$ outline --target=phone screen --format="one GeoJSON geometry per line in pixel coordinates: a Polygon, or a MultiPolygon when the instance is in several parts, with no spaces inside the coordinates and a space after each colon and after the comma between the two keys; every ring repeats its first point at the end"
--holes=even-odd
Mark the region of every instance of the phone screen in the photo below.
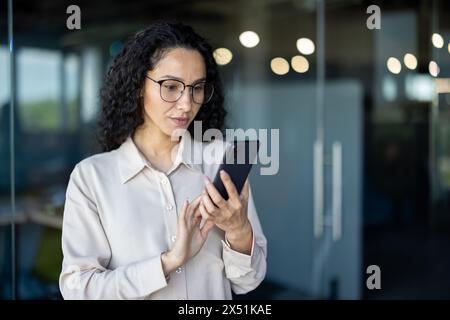
{"type": "Polygon", "coordinates": [[[252,165],[256,163],[259,146],[259,140],[245,140],[243,141],[234,141],[229,148],[226,149],[223,159],[213,182],[215,186],[224,199],[228,200],[229,197],[225,187],[220,177],[220,170],[226,171],[230,176],[239,194],[240,194],[245,183],[245,181],[252,167],[252,165]]]}

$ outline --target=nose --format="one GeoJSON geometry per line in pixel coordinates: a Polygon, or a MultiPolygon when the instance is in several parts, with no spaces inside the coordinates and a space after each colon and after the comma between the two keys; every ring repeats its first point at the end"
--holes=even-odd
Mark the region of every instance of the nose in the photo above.
{"type": "Polygon", "coordinates": [[[192,108],[192,104],[194,103],[192,99],[191,91],[190,87],[186,87],[182,94],[180,98],[177,102],[177,108],[181,109],[186,112],[190,111],[192,108]]]}

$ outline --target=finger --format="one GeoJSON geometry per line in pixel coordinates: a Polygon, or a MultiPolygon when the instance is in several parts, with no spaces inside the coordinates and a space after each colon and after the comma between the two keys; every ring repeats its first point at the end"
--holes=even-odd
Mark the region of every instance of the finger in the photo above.
{"type": "Polygon", "coordinates": [[[222,208],[226,205],[226,202],[220,194],[216,188],[211,182],[208,177],[205,176],[204,181],[205,179],[205,184],[206,190],[208,194],[213,202],[217,207],[222,208]]]}
{"type": "Polygon", "coordinates": [[[190,202],[186,199],[183,203],[183,205],[181,211],[179,215],[179,219],[184,219],[186,215],[186,213],[189,203],[190,202]]]}
{"type": "Polygon", "coordinates": [[[200,231],[203,238],[206,238],[210,231],[214,226],[214,222],[211,220],[207,220],[203,226],[200,231]]]}
{"type": "Polygon", "coordinates": [[[247,178],[244,185],[240,195],[240,198],[244,200],[248,200],[249,196],[249,179],[247,178]]]}
{"type": "Polygon", "coordinates": [[[200,224],[202,217],[201,219],[201,215],[199,216],[194,216],[192,221],[193,225],[193,227],[198,227],[200,224]]]}
{"type": "Polygon", "coordinates": [[[195,209],[194,214],[194,218],[200,217],[201,218],[202,216],[200,210],[199,211],[199,206],[195,209]]]}
{"type": "Polygon", "coordinates": [[[178,232],[179,232],[185,229],[186,224],[185,221],[186,223],[185,217],[186,219],[186,212],[189,204],[189,200],[185,200],[182,207],[181,211],[178,217],[178,227],[179,225],[178,232]]]}
{"type": "Polygon", "coordinates": [[[196,205],[197,207],[198,205],[199,204],[201,199],[201,195],[197,196],[190,204],[190,207],[194,209],[195,209],[196,205]]]}
{"type": "MultiPolygon", "coordinates": [[[[189,229],[191,230],[199,227],[200,223],[202,219],[202,218],[201,214],[197,215],[193,214],[190,219],[188,225],[189,225],[189,229]]],[[[198,210],[199,209],[195,210],[198,211],[198,210]]]]}
{"type": "Polygon", "coordinates": [[[209,215],[203,204],[200,204],[199,209],[202,216],[204,220],[212,219],[212,216],[209,215]]]}
{"type": "Polygon", "coordinates": [[[209,214],[214,214],[214,210],[215,212],[217,208],[212,201],[210,197],[206,191],[203,191],[202,198],[202,202],[205,208],[209,214]]]}
{"type": "Polygon", "coordinates": [[[233,202],[239,199],[239,196],[235,186],[230,177],[228,173],[227,173],[223,170],[221,170],[220,173],[221,180],[222,180],[227,192],[229,196],[229,199],[233,201],[233,202]]]}
{"type": "Polygon", "coordinates": [[[188,207],[186,211],[186,220],[187,218],[189,222],[193,217],[196,210],[201,201],[202,198],[203,197],[199,196],[193,200],[188,207]]]}

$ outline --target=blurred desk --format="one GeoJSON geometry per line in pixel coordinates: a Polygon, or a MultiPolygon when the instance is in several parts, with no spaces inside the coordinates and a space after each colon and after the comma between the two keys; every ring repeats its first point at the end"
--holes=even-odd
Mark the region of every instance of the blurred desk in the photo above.
{"type": "MultiPolygon", "coordinates": [[[[2,198],[4,197],[0,198],[0,226],[5,226],[10,225],[13,219],[12,210],[10,200],[9,198],[2,198]]],[[[14,220],[17,223],[25,223],[27,220],[27,216],[23,207],[18,206],[16,205],[14,220]]]]}
{"type": "MultiPolygon", "coordinates": [[[[13,218],[11,212],[4,213],[0,212],[0,226],[6,226],[11,224],[13,218]]],[[[25,223],[27,220],[26,214],[23,212],[17,212],[16,210],[16,214],[14,219],[15,223],[25,223]]]]}
{"type": "Polygon", "coordinates": [[[60,298],[58,283],[63,258],[61,244],[61,240],[63,216],[63,200],[49,197],[45,195],[28,194],[16,196],[15,216],[13,216],[11,203],[8,197],[0,197],[0,279],[2,275],[2,270],[9,270],[14,258],[19,276],[17,281],[18,291],[23,299],[41,299],[50,296],[60,298]],[[15,231],[14,238],[11,234],[11,224],[14,220],[15,231]]]}
{"type": "Polygon", "coordinates": [[[49,213],[44,212],[36,210],[32,210],[28,212],[27,212],[26,216],[29,221],[37,224],[58,229],[62,229],[63,219],[62,215],[49,214],[49,213]]]}
{"type": "MultiPolygon", "coordinates": [[[[15,224],[22,224],[30,222],[40,225],[57,229],[62,229],[63,217],[61,207],[52,207],[48,205],[42,205],[42,202],[35,199],[25,198],[21,199],[19,198],[16,202],[16,210],[14,218],[15,224]]],[[[5,226],[10,225],[13,220],[11,205],[2,201],[0,204],[0,226],[5,226]]]]}

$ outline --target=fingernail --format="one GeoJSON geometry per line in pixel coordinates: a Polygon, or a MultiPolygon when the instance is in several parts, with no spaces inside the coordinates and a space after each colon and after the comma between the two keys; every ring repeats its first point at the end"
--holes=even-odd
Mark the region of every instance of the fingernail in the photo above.
{"type": "Polygon", "coordinates": [[[224,170],[220,170],[220,174],[223,174],[221,175],[225,174],[225,171],[224,170]]]}
{"type": "Polygon", "coordinates": [[[209,184],[210,182],[209,178],[206,176],[204,176],[204,180],[206,184],[209,184]]]}

